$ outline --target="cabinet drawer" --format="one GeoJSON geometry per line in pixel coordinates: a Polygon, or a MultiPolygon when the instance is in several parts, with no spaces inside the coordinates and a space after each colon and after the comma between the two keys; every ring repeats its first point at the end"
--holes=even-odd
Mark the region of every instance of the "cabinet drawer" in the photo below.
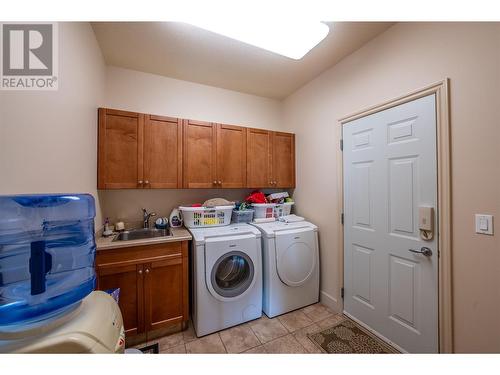
{"type": "Polygon", "coordinates": [[[96,267],[100,275],[106,274],[106,270],[117,265],[123,266],[141,264],[162,261],[167,261],[178,258],[187,257],[187,246],[181,246],[181,242],[174,242],[170,243],[166,243],[150,245],[145,245],[114,249],[98,251],[96,258],[96,267]]]}

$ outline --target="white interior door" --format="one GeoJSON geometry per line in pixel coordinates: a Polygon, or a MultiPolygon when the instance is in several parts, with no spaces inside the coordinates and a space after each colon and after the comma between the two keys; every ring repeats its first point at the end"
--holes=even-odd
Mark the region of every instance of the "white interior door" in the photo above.
{"type": "Polygon", "coordinates": [[[436,122],[435,95],[433,94],[347,123],[343,125],[344,211],[344,312],[407,352],[418,353],[433,353],[438,351],[438,286],[437,207],[436,122]],[[434,234],[432,240],[424,240],[420,230],[419,207],[433,207],[434,234]]]}

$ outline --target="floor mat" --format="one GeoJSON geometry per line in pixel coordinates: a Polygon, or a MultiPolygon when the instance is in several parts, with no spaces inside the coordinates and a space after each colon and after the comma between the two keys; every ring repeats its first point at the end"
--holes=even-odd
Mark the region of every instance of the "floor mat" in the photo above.
{"type": "Polygon", "coordinates": [[[399,352],[384,342],[350,319],[346,318],[331,327],[316,333],[307,335],[323,352],[334,354],[393,354],[399,352]]]}

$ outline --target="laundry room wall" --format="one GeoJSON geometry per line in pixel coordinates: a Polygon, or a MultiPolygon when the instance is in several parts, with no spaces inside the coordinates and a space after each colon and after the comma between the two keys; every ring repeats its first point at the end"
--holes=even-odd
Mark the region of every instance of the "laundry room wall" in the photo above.
{"type": "MultiPolygon", "coordinates": [[[[282,129],[281,102],[277,100],[251,95],[229,90],[116,67],[108,66],[106,72],[105,96],[102,106],[110,108],[175,117],[274,130],[282,129]]],[[[99,198],[103,208],[103,214],[113,220],[141,219],[141,207],[156,211],[161,215],[168,215],[172,209],[180,204],[202,203],[207,199],[215,197],[223,197],[230,200],[241,200],[251,191],[247,189],[196,189],[160,190],[99,190],[99,198]]]]}
{"type": "Polygon", "coordinates": [[[91,193],[96,199],[97,208],[96,227],[101,227],[101,212],[97,195],[97,175],[96,171],[97,159],[97,116],[96,109],[103,100],[105,76],[105,64],[91,26],[87,23],[59,23],[59,47],[58,51],[59,67],[59,88],[55,91],[8,91],[0,90],[0,194],[41,193],[91,193]]]}
{"type": "Polygon", "coordinates": [[[492,236],[474,234],[474,213],[488,213],[500,218],[500,128],[498,124],[500,109],[498,90],[500,86],[500,23],[398,23],[291,95],[284,102],[284,124],[288,130],[296,133],[297,187],[295,191],[298,213],[319,225],[322,268],[322,299],[335,308],[340,308],[339,257],[337,230],[340,225],[338,201],[336,148],[339,143],[335,128],[339,126],[338,119],[355,112],[416,90],[449,77],[450,83],[453,249],[452,247],[454,348],[458,352],[500,352],[500,237],[498,233],[492,236]]]}

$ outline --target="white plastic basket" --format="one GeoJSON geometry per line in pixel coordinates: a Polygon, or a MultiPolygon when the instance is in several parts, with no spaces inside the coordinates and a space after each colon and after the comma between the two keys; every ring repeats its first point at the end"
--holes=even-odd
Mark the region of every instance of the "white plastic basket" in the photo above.
{"type": "Polygon", "coordinates": [[[276,204],[272,203],[254,203],[253,202],[252,207],[255,211],[254,215],[254,219],[259,218],[271,218],[275,217],[274,210],[276,206],[276,204]]]}
{"type": "Polygon", "coordinates": [[[252,208],[255,208],[254,218],[278,218],[282,216],[289,215],[291,212],[291,208],[295,202],[287,202],[282,204],[268,203],[256,204],[252,204],[252,208]]]}
{"type": "Polygon", "coordinates": [[[182,206],[178,208],[182,213],[184,224],[187,228],[194,228],[213,227],[229,225],[231,221],[231,215],[234,205],[227,206],[217,206],[209,208],[203,207],[188,207],[182,206]]]}
{"type": "Polygon", "coordinates": [[[294,205],[294,202],[287,202],[280,204],[276,204],[274,215],[277,218],[288,215],[290,215],[292,206],[294,205]]]}

